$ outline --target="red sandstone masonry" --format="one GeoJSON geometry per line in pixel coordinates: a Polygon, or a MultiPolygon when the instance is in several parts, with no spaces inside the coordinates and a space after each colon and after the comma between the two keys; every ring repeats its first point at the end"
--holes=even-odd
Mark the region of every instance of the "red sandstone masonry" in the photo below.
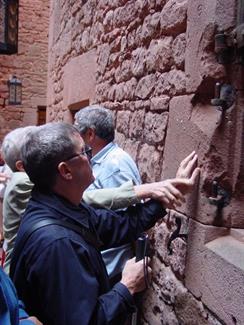
{"type": "MultiPolygon", "coordinates": [[[[216,80],[225,78],[226,72],[222,65],[217,64],[213,48],[213,40],[217,23],[225,29],[233,25],[234,15],[233,0],[210,0],[203,2],[199,0],[136,0],[132,1],[122,0],[89,0],[83,5],[74,1],[52,2],[49,48],[48,93],[49,120],[69,120],[65,94],[70,92],[70,97],[82,102],[84,95],[84,88],[78,78],[65,75],[66,67],[77,59],[82,62],[84,55],[95,52],[96,62],[92,68],[94,88],[86,92],[88,100],[92,103],[100,103],[115,111],[117,128],[116,137],[118,143],[130,153],[137,162],[144,182],[160,180],[163,176],[173,177],[179,162],[191,149],[198,149],[200,162],[211,162],[213,156],[209,149],[216,126],[220,114],[204,103],[194,104],[194,94],[204,100],[206,96],[203,90],[211,88],[216,80]],[[211,122],[204,119],[207,112],[211,122]],[[223,15],[221,20],[217,15],[223,15]],[[210,87],[207,80],[211,80],[210,87]]],[[[180,217],[183,221],[183,231],[188,229],[186,215],[194,216],[194,203],[191,210],[184,206],[179,212],[171,212],[167,219],[157,225],[152,234],[155,250],[153,262],[154,276],[151,287],[144,296],[143,322],[150,325],[167,324],[186,324],[220,325],[219,319],[202,304],[201,297],[196,298],[184,287],[186,243],[183,239],[177,239],[173,244],[174,254],[169,256],[166,248],[168,238],[175,228],[174,217],[180,217]]],[[[77,73],[84,82],[89,75],[79,68],[77,73]]],[[[203,181],[212,175],[207,164],[204,170],[203,181]]],[[[204,212],[204,204],[208,204],[205,192],[201,203],[200,211],[204,212]]],[[[192,201],[196,202],[197,190],[192,201]]],[[[213,173],[218,170],[212,165],[213,173]]]]}
{"type": "Polygon", "coordinates": [[[18,54],[10,55],[0,55],[0,120],[0,139],[10,130],[23,125],[36,124],[37,120],[37,105],[46,106],[47,70],[48,33],[49,13],[49,1],[46,0],[20,1],[19,16],[19,33],[18,54]],[[16,75],[22,82],[22,105],[18,106],[8,106],[8,92],[7,81],[12,75],[16,75]]]}

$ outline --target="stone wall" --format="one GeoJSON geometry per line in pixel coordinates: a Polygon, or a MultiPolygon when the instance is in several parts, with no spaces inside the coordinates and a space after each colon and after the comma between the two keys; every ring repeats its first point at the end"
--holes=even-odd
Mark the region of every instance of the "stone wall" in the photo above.
{"type": "Polygon", "coordinates": [[[20,126],[33,124],[37,124],[37,106],[46,106],[47,71],[48,47],[49,0],[21,0],[19,3],[19,21],[18,44],[18,53],[13,55],[0,55],[0,126],[0,141],[8,131],[20,126]],[[22,82],[22,105],[14,106],[8,104],[8,88],[7,81],[15,74],[22,82]]]}
{"type": "MultiPolygon", "coordinates": [[[[243,120],[241,109],[232,110],[223,117],[222,113],[211,105],[216,81],[226,82],[230,77],[226,68],[217,63],[214,51],[214,36],[217,30],[229,30],[234,27],[236,15],[236,0],[209,0],[204,2],[199,0],[98,0],[88,0],[84,2],[64,1],[53,1],[51,7],[49,46],[48,92],[48,119],[72,121],[72,110],[83,106],[88,103],[100,103],[114,111],[116,119],[117,141],[137,162],[144,182],[159,180],[164,177],[173,177],[181,159],[194,149],[198,152],[202,174],[199,188],[190,196],[187,204],[178,211],[171,211],[165,220],[156,225],[151,235],[154,250],[153,267],[154,275],[151,287],[144,293],[142,319],[144,324],[241,324],[244,314],[239,312],[240,317],[226,315],[228,308],[224,308],[224,313],[218,312],[214,306],[218,299],[209,305],[206,300],[201,299],[201,293],[194,294],[185,285],[185,259],[187,250],[192,250],[191,240],[177,238],[172,244],[173,251],[170,256],[167,246],[170,235],[176,228],[175,218],[182,220],[183,226],[181,232],[188,234],[188,216],[204,224],[214,224],[216,208],[209,204],[208,198],[211,194],[211,183],[215,176],[235,193],[240,193],[238,178],[241,174],[241,148],[239,138],[243,131],[243,126],[239,127],[235,138],[231,136],[231,126],[238,115],[243,120]],[[228,152],[232,152],[235,162],[235,172],[230,172],[228,152]]],[[[229,226],[233,210],[237,211],[233,203],[225,214],[223,224],[229,226]]],[[[197,271],[204,276],[204,261],[197,271]]],[[[236,207],[241,207],[241,199],[237,199],[236,207]]],[[[194,274],[194,260],[189,272],[194,274]]],[[[227,299],[236,299],[227,295],[227,299]]]]}

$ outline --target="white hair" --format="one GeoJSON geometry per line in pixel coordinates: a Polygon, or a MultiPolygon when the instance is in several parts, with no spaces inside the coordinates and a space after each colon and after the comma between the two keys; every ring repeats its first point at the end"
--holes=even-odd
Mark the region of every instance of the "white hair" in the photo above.
{"type": "Polygon", "coordinates": [[[25,141],[27,133],[28,134],[36,128],[36,126],[28,126],[26,127],[22,127],[15,129],[11,131],[4,137],[1,148],[1,151],[3,159],[13,172],[17,171],[16,166],[16,161],[21,160],[20,155],[21,148],[25,141]]]}

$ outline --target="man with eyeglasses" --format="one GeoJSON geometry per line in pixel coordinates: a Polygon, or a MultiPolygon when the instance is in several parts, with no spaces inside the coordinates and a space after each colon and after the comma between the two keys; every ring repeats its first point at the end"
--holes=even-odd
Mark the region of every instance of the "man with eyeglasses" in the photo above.
{"type": "Polygon", "coordinates": [[[71,157],[69,157],[65,160],[70,160],[79,156],[85,155],[88,159],[90,161],[92,157],[92,148],[90,146],[86,145],[85,144],[84,148],[82,148],[81,152],[76,154],[71,155],[71,157]]]}
{"type": "MultiPolygon", "coordinates": [[[[134,259],[128,261],[122,273],[122,280],[111,288],[105,266],[100,254],[99,247],[108,247],[135,240],[143,230],[149,229],[166,213],[161,204],[151,200],[143,204],[139,204],[124,211],[115,212],[103,209],[94,209],[80,202],[84,191],[94,180],[87,154],[84,143],[77,130],[70,125],[62,123],[50,123],[39,128],[34,132],[28,135],[27,141],[22,148],[22,159],[25,170],[34,184],[34,188],[20,227],[17,237],[13,256],[17,255],[18,247],[21,247],[15,268],[11,264],[11,273],[20,298],[24,301],[28,311],[32,312],[46,325],[109,324],[123,325],[127,315],[134,311],[135,306],[133,295],[143,290],[145,286],[142,261],[136,263],[134,259]],[[51,218],[54,223],[37,228],[37,224],[51,218]],[[22,247],[24,235],[28,235],[22,247]],[[82,235],[76,228],[83,229],[82,235]],[[62,221],[66,226],[61,225],[57,221],[62,221]]],[[[190,178],[184,179],[174,179],[163,182],[152,191],[152,196],[161,200],[166,207],[173,207],[181,204],[184,199],[184,194],[192,188],[199,171],[187,163],[185,169],[189,171],[190,178]]],[[[151,273],[150,266],[147,271],[151,273]]],[[[149,191],[145,189],[144,194],[149,191]]]]}

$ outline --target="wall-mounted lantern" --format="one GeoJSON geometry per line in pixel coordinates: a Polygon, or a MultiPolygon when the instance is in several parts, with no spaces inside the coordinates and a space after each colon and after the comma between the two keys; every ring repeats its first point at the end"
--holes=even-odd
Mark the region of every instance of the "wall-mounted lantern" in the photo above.
{"type": "Polygon", "coordinates": [[[22,100],[22,85],[21,81],[16,78],[16,76],[14,76],[8,81],[9,93],[9,97],[8,104],[11,105],[20,105],[22,100]]]}
{"type": "Polygon", "coordinates": [[[18,46],[18,13],[19,1],[17,0],[0,0],[0,54],[12,54],[17,53],[18,46]]]}

